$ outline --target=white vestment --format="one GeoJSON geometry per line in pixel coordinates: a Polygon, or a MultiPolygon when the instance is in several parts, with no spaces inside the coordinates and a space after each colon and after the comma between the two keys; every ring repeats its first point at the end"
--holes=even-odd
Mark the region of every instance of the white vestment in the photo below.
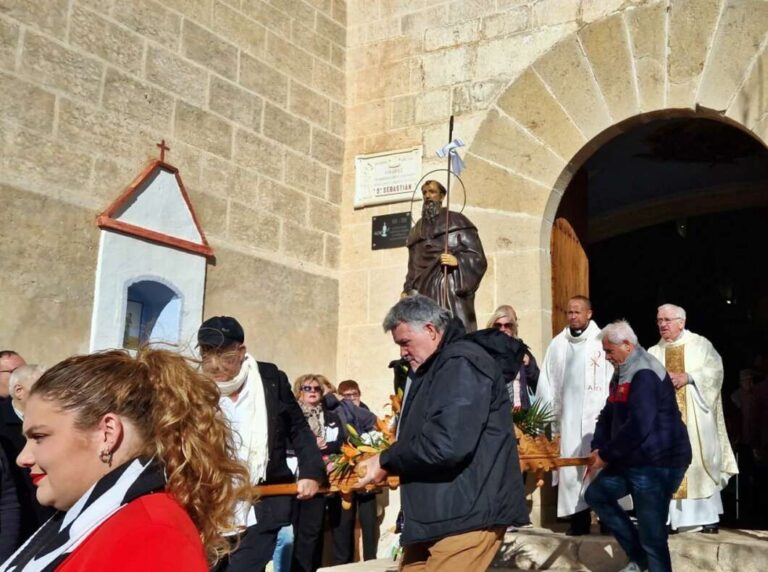
{"type": "Polygon", "coordinates": [[[686,473],[687,485],[687,498],[683,500],[672,500],[670,506],[670,519],[673,529],[716,523],[722,510],[720,492],[727,484],[729,479],[738,472],[736,461],[727,436],[722,409],[721,391],[723,379],[723,366],[721,357],[707,339],[685,329],[678,339],[672,342],[661,341],[647,351],[665,364],[667,347],[684,346],[684,366],[691,382],[686,386],[686,423],[692,450],[692,462],[686,473]]]}
{"type": "MultiPolygon", "coordinates": [[[[591,443],[597,419],[607,400],[609,383],[614,371],[611,364],[606,362],[602,343],[596,339],[601,329],[591,321],[580,337],[573,337],[568,326],[553,339],[545,354],[536,391],[536,398],[545,400],[551,404],[560,432],[562,457],[583,457],[591,454],[591,443]]],[[[564,467],[553,473],[553,484],[558,484],[558,517],[564,517],[586,509],[587,505],[583,497],[582,482],[585,466],[564,467]]]]}

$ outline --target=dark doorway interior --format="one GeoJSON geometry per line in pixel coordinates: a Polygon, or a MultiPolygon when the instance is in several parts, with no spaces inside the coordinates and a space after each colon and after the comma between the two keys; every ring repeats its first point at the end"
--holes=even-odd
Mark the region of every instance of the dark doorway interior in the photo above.
{"type": "MultiPolygon", "coordinates": [[[[688,328],[710,339],[723,358],[726,369],[722,398],[737,441],[738,409],[733,407],[731,396],[739,387],[739,370],[756,367],[755,357],[768,354],[768,268],[764,254],[768,232],[768,149],[738,129],[714,120],[688,117],[650,121],[620,135],[601,147],[585,164],[573,184],[573,196],[587,196],[582,220],[565,199],[560,215],[584,229],[580,237],[589,258],[589,287],[599,325],[624,317],[632,324],[645,348],[656,343],[659,338],[655,323],[656,307],[668,302],[683,306],[688,311],[688,328]]],[[[752,511],[744,495],[747,482],[754,481],[758,474],[746,474],[732,481],[722,496],[725,506],[724,525],[768,529],[767,511],[752,511]]]]}

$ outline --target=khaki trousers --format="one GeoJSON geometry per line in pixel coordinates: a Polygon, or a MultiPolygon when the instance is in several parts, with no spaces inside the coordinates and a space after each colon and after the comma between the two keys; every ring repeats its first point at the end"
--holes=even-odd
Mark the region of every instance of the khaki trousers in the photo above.
{"type": "Polygon", "coordinates": [[[410,545],[405,547],[400,567],[401,572],[481,572],[487,570],[500,547],[505,533],[505,527],[479,530],[451,536],[433,542],[410,545]]]}

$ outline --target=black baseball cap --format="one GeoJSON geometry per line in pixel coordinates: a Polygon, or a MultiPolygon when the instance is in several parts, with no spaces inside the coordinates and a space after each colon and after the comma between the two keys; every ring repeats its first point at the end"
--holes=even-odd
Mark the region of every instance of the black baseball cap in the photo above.
{"type": "Polygon", "coordinates": [[[237,343],[243,344],[244,340],[244,331],[241,325],[235,318],[227,316],[215,316],[203,322],[198,331],[198,345],[218,348],[222,348],[237,343]]]}

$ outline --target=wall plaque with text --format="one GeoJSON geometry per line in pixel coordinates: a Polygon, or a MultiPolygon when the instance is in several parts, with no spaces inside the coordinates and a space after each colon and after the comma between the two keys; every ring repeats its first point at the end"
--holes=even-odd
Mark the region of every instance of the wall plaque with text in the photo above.
{"type": "Polygon", "coordinates": [[[414,187],[422,176],[422,147],[367,155],[358,155],[355,160],[355,172],[356,178],[354,206],[356,208],[372,205],[406,201],[411,199],[414,187]]]}

